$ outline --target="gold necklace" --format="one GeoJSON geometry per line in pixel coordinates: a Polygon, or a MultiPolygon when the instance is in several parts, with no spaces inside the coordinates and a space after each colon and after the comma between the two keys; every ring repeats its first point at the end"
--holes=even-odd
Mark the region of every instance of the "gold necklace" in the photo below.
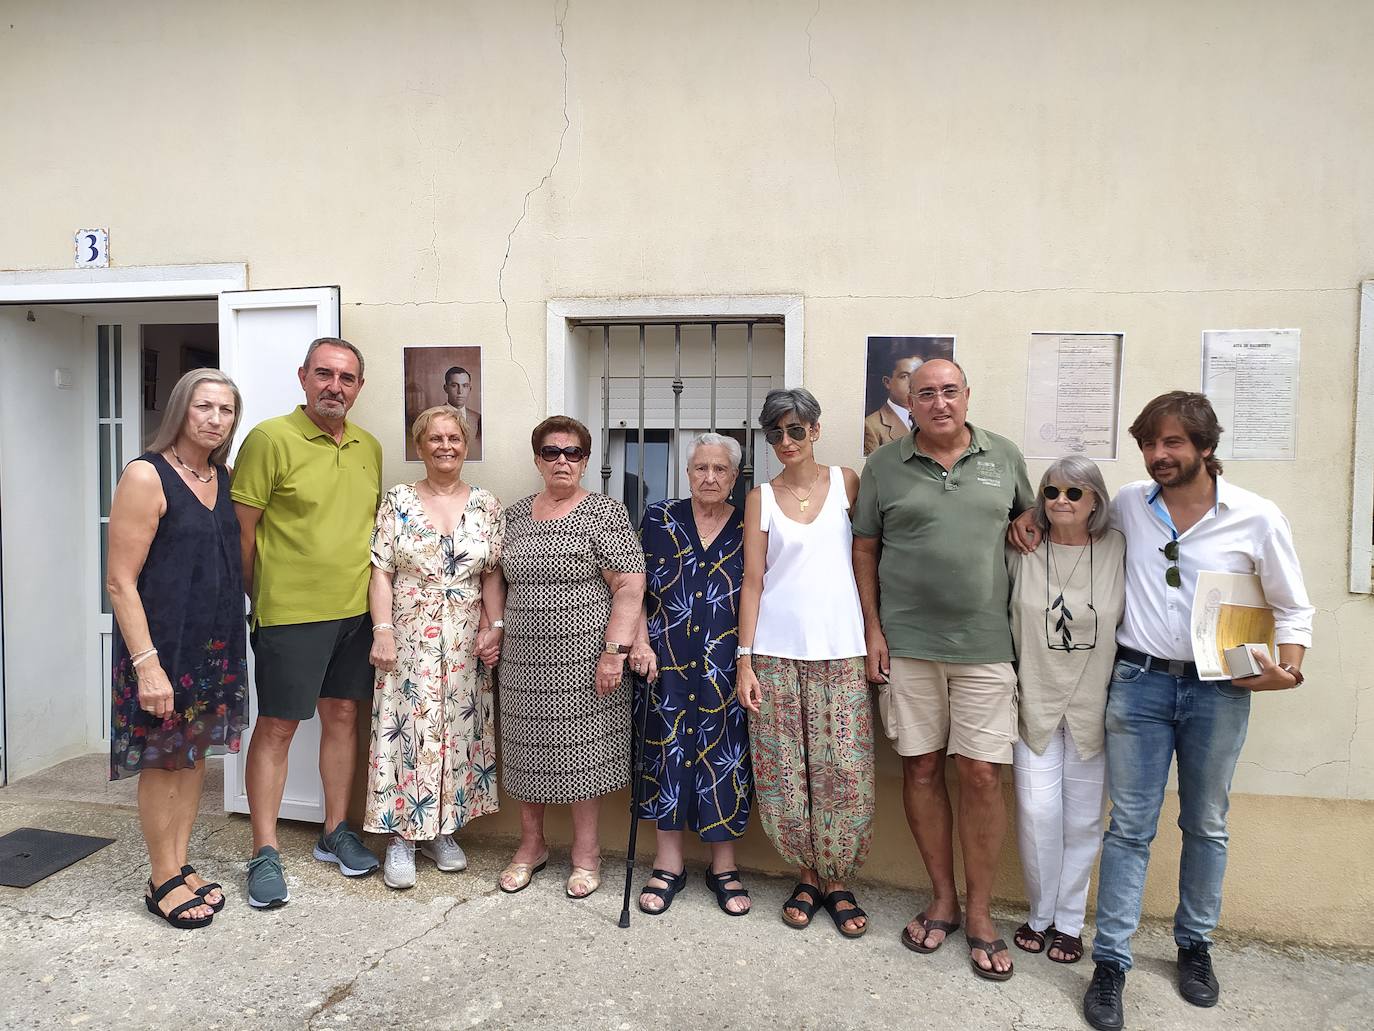
{"type": "Polygon", "coordinates": [[[781,475],[777,484],[782,487],[798,501],[800,510],[803,514],[808,508],[810,498],[821,476],[822,468],[818,465],[817,472],[804,498],[800,495],[789,485],[785,481],[781,475]]]}

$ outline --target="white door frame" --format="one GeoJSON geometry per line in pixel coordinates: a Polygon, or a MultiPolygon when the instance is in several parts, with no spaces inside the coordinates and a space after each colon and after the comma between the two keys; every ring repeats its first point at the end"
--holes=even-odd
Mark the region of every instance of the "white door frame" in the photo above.
{"type": "MultiPolygon", "coordinates": [[[[23,304],[144,301],[157,300],[215,299],[222,291],[243,289],[247,284],[247,265],[242,263],[129,267],[85,270],[24,270],[0,272],[0,304],[23,304]]],[[[0,735],[4,735],[4,708],[5,686],[3,652],[0,652],[0,735]]],[[[6,748],[0,770],[0,785],[3,781],[11,761],[6,748]]]]}

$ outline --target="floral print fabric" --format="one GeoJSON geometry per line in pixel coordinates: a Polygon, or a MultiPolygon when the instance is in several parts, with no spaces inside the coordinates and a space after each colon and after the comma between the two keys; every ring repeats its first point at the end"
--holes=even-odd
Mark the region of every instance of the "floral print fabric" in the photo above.
{"type": "Polygon", "coordinates": [[[749,816],[752,788],[746,715],[735,696],[735,653],[738,637],[738,607],[743,571],[744,512],[734,509],[710,547],[702,547],[689,499],[654,504],[646,510],[640,529],[647,571],[646,600],[648,634],[658,660],[659,678],[650,686],[649,712],[642,712],[646,699],[642,684],[635,689],[636,721],[646,718],[646,765],[639,818],[655,820],[660,830],[693,830],[705,841],[730,841],[743,835],[749,816]]]}
{"type": "Polygon", "coordinates": [[[136,584],[156,655],[173,688],[175,711],[167,720],[155,719],[139,706],[136,672],[118,624],[114,627],[111,722],[111,781],[136,774],[144,769],[179,770],[193,767],[205,757],[238,751],[246,721],[246,637],[238,523],[229,493],[227,470],[219,466],[215,508],[209,510],[161,455],[147,453],[136,460],[149,462],[159,473],[166,505],[136,584]]]}
{"type": "Polygon", "coordinates": [[[875,807],[875,777],[871,694],[864,675],[864,658],[805,661],[756,654],[751,661],[761,688],[760,712],[749,720],[758,811],[763,828],[781,856],[791,865],[815,869],[823,880],[848,880],[861,866],[869,851],[875,807]]]}
{"type": "Polygon", "coordinates": [[[402,484],[389,490],[379,508],[371,546],[372,564],[392,574],[394,631],[397,653],[396,669],[377,673],[372,720],[369,779],[364,830],[376,833],[394,833],[411,840],[427,840],[456,831],[474,818],[497,810],[494,709],[490,675],[473,653],[480,612],[481,574],[496,567],[501,557],[505,528],[503,509],[492,494],[473,485],[462,519],[452,535],[442,535],[430,520],[413,486],[402,484]]]}

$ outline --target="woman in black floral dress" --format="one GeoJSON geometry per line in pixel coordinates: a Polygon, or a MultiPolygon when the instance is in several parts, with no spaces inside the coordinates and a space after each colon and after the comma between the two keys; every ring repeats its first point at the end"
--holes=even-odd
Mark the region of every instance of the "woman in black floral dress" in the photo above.
{"type": "Polygon", "coordinates": [[[237,386],[220,370],[199,369],[185,375],[171,392],[161,429],[147,451],[127,466],[119,481],[110,513],[107,586],[115,617],[111,745],[111,780],[140,773],[139,812],[153,870],[144,901],[150,912],[181,928],[204,927],[225,902],[219,885],[206,882],[187,864],[187,850],[202,791],[206,756],[237,751],[247,719],[244,601],[238,523],[229,494],[226,460],[242,406],[237,386]]]}

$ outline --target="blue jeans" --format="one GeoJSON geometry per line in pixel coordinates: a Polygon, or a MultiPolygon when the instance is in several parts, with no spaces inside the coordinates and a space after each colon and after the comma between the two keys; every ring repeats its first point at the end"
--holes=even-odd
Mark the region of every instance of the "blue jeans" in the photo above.
{"type": "Polygon", "coordinates": [[[1178,823],[1183,836],[1174,937],[1180,948],[1209,943],[1220,914],[1228,838],[1226,827],[1230,784],[1247,730],[1252,693],[1227,681],[1201,681],[1118,660],[1114,668],[1106,714],[1106,747],[1111,818],[1101,856],[1093,960],[1131,969],[1130,939],[1138,926],[1151,844],[1155,835],[1172,759],[1177,754],[1180,813],[1178,823]]]}

